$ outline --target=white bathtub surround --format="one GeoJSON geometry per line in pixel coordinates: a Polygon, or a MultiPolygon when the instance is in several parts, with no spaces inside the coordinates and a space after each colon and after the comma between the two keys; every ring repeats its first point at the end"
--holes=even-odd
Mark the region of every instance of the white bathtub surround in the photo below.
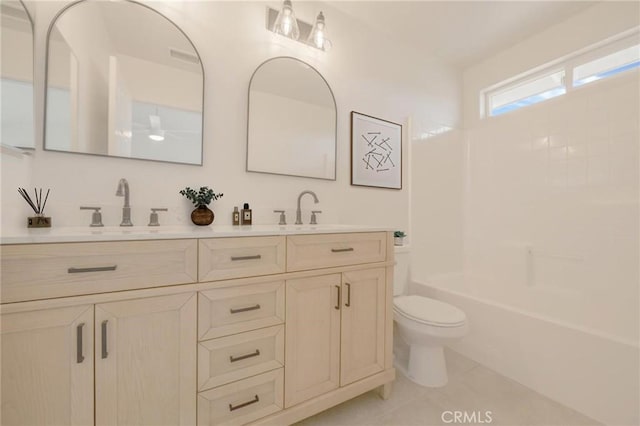
{"type": "Polygon", "coordinates": [[[614,425],[637,425],[639,392],[638,386],[640,350],[637,343],[541,315],[472,294],[460,277],[449,276],[439,279],[434,277],[429,284],[411,283],[410,291],[450,303],[462,308],[473,326],[467,336],[452,345],[454,350],[542,394],[604,423],[614,425]]]}

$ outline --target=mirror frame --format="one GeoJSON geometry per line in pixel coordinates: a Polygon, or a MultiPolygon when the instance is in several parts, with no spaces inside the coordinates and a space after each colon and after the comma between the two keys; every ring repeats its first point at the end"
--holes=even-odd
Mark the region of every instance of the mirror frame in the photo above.
{"type": "Polygon", "coordinates": [[[200,53],[191,39],[178,25],[165,15],[150,6],[135,0],[122,0],[125,2],[134,4],[145,8],[165,19],[168,22],[184,36],[193,48],[195,53],[198,58],[202,74],[202,103],[201,146],[200,163],[191,163],[177,162],[173,161],[109,155],[85,152],[56,150],[57,149],[47,149],[46,143],[48,83],[49,65],[49,56],[51,33],[57,21],[67,10],[80,4],[91,1],[92,0],[76,0],[63,7],[60,11],[58,11],[52,20],[47,31],[45,57],[43,110],[44,108],[43,121],[43,129],[42,146],[44,151],[96,156],[111,158],[118,158],[176,164],[191,166],[203,166],[204,160],[205,102],[205,72],[204,67],[200,53]]]}
{"type": "Polygon", "coordinates": [[[247,135],[246,152],[246,161],[245,168],[246,172],[284,176],[333,181],[337,181],[337,147],[338,143],[337,136],[337,122],[338,116],[337,109],[337,105],[333,91],[324,76],[313,66],[297,58],[290,56],[277,56],[263,61],[253,72],[249,82],[247,104],[247,124],[246,131],[247,135]],[[315,72],[323,81],[326,85],[331,95],[333,101],[335,113],[334,138],[335,143],[334,144],[334,178],[327,178],[280,173],[260,171],[249,170],[249,132],[251,87],[256,73],[265,65],[269,62],[278,59],[291,59],[299,62],[305,65],[315,72]]]}
{"type": "Polygon", "coordinates": [[[22,6],[28,18],[31,28],[32,44],[31,48],[32,76],[32,113],[33,135],[33,142],[32,146],[19,147],[1,142],[2,149],[10,149],[8,150],[16,149],[22,151],[35,151],[36,149],[35,133],[36,125],[35,119],[36,103],[35,78],[35,24],[30,12],[23,0],[17,0],[22,6]]]}

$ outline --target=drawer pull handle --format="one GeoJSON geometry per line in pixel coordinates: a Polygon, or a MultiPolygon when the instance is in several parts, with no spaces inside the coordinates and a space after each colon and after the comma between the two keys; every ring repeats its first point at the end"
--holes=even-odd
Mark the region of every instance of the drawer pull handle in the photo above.
{"type": "Polygon", "coordinates": [[[105,360],[108,356],[107,345],[107,326],[108,320],[104,320],[101,324],[101,358],[105,360]]]}
{"type": "Polygon", "coordinates": [[[232,308],[230,309],[230,313],[232,314],[250,311],[259,309],[261,308],[260,304],[255,304],[257,305],[241,308],[232,308]]]}
{"type": "Polygon", "coordinates": [[[68,268],[68,273],[79,273],[96,272],[111,271],[115,271],[117,267],[117,265],[111,265],[113,266],[96,267],[78,268],[72,267],[68,268]]]}
{"type": "Polygon", "coordinates": [[[85,358],[83,354],[83,332],[82,330],[85,324],[86,323],[82,323],[77,326],[77,362],[78,364],[83,362],[85,358]]]}
{"type": "Polygon", "coordinates": [[[345,284],[347,288],[347,300],[345,304],[346,307],[350,307],[351,305],[351,284],[349,283],[345,283],[345,284]]]}
{"type": "Polygon", "coordinates": [[[337,290],[337,302],[335,306],[333,307],[337,310],[340,310],[341,298],[341,288],[339,285],[335,285],[335,286],[337,290]]]}
{"type": "Polygon", "coordinates": [[[256,349],[255,352],[239,356],[236,357],[232,356],[229,357],[231,363],[239,361],[250,358],[255,357],[260,355],[260,353],[259,349],[256,349]]]}
{"type": "Polygon", "coordinates": [[[251,255],[247,256],[233,256],[231,257],[231,261],[253,260],[256,260],[261,259],[261,255],[251,255]]]}
{"type": "Polygon", "coordinates": [[[334,249],[332,247],[331,252],[335,253],[346,252],[353,252],[354,250],[354,248],[353,248],[349,247],[351,248],[334,249]]]}
{"type": "Polygon", "coordinates": [[[247,406],[255,403],[259,402],[259,396],[257,395],[255,395],[254,399],[251,400],[240,404],[235,406],[234,406],[231,404],[229,404],[229,411],[233,411],[247,406]]]}

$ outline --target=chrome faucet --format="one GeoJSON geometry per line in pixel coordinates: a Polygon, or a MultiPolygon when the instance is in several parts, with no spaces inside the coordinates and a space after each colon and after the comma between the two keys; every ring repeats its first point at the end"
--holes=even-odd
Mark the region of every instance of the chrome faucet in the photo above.
{"type": "Polygon", "coordinates": [[[296,220],[295,225],[299,225],[303,224],[302,220],[301,207],[301,201],[302,197],[306,194],[308,194],[312,195],[316,204],[319,202],[318,198],[314,192],[309,190],[308,190],[301,192],[299,196],[297,201],[296,220]]]}
{"type": "Polygon", "coordinates": [[[122,214],[122,221],[120,226],[133,226],[131,219],[130,194],[128,181],[122,177],[118,183],[117,191],[116,192],[116,196],[124,196],[124,202],[122,214]]]}

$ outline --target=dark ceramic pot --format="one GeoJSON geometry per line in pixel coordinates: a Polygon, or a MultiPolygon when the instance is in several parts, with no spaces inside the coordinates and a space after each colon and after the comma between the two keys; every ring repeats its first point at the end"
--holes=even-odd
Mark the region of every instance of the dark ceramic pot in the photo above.
{"type": "Polygon", "coordinates": [[[214,220],[214,212],[205,205],[199,205],[191,214],[191,219],[194,224],[200,226],[206,226],[211,224],[214,220]]]}

